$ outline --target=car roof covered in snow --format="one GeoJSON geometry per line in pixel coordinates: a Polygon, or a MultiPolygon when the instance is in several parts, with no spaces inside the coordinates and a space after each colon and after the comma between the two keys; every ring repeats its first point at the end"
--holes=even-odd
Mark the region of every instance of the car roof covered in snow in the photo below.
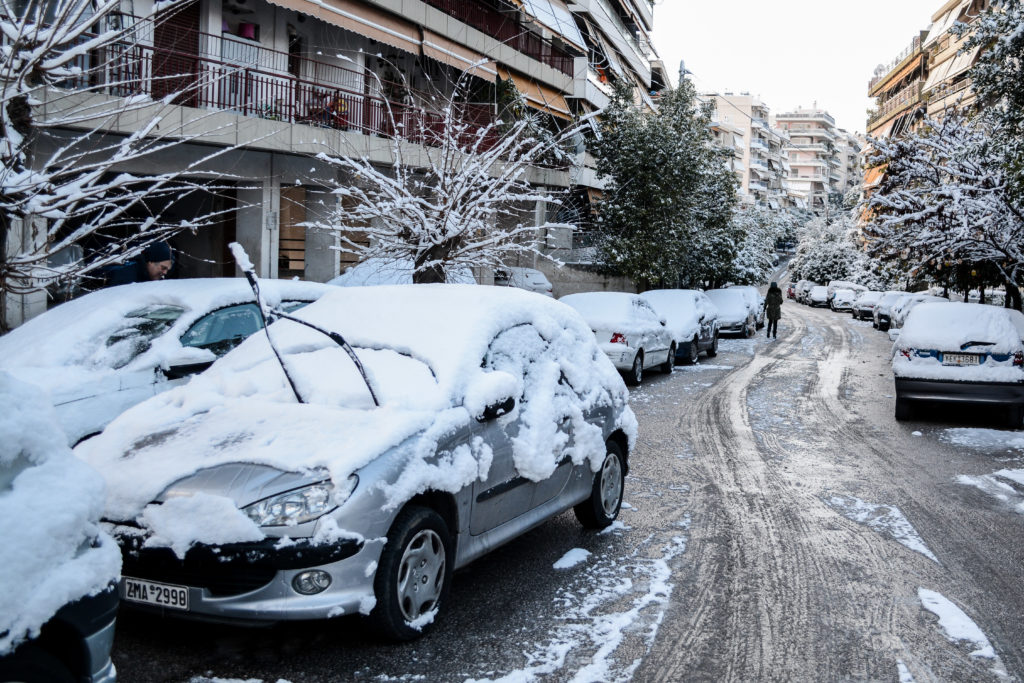
{"type": "MultiPolygon", "coordinates": [[[[610,330],[614,329],[621,332],[628,332],[628,329],[619,329],[626,325],[648,326],[653,322],[649,317],[641,315],[641,311],[647,310],[648,304],[636,294],[621,292],[587,292],[567,295],[560,298],[559,301],[570,306],[580,313],[592,329],[610,330]]],[[[652,316],[658,315],[652,312],[652,316]]]]}
{"type": "Polygon", "coordinates": [[[969,347],[971,342],[985,342],[984,350],[991,353],[1011,353],[1021,350],[1024,337],[1024,314],[1015,310],[980,304],[953,302],[926,302],[918,305],[911,310],[901,330],[898,343],[900,347],[949,351],[960,351],[969,347]]]}

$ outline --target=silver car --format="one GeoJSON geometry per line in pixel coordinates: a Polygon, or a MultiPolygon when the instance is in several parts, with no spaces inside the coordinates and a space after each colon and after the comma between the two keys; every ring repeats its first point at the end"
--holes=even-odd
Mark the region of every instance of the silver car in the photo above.
{"type": "Polygon", "coordinates": [[[453,571],[571,507],[585,528],[606,527],[618,516],[637,426],[623,381],[575,310],[550,298],[518,289],[455,285],[342,288],[269,327],[280,362],[264,335],[254,335],[190,382],[131,409],[75,451],[106,476],[110,493],[105,514],[124,551],[121,599],[136,606],[184,616],[254,622],[326,618],[361,613],[388,639],[412,639],[430,626],[446,602],[453,571]]]}

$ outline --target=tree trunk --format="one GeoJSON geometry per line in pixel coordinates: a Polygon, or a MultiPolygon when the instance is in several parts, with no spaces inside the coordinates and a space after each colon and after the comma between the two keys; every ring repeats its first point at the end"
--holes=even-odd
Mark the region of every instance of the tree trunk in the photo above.
{"type": "Polygon", "coordinates": [[[1010,282],[1005,282],[1006,296],[1005,306],[1012,309],[1020,311],[1022,310],[1022,299],[1020,290],[1016,285],[1010,282]]]}
{"type": "Polygon", "coordinates": [[[449,251],[446,245],[434,245],[426,251],[418,254],[415,259],[412,278],[414,284],[425,284],[444,283],[446,279],[443,264],[449,251]],[[427,262],[434,262],[435,266],[423,267],[427,262]]]}

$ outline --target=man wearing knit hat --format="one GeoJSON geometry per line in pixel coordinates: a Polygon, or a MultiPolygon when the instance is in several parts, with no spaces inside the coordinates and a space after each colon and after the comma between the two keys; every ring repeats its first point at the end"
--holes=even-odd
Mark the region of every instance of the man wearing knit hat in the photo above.
{"type": "Polygon", "coordinates": [[[171,248],[166,242],[158,241],[148,245],[138,257],[127,263],[109,267],[103,271],[106,279],[106,286],[113,286],[137,282],[163,279],[173,265],[173,260],[171,248]]]}

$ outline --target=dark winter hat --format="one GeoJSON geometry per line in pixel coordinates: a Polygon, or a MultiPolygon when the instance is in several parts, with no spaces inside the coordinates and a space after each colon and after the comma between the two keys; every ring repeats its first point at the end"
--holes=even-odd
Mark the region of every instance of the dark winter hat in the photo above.
{"type": "Polygon", "coordinates": [[[773,281],[770,284],[770,288],[778,288],[777,282],[773,281]]]}
{"type": "Polygon", "coordinates": [[[158,241],[150,244],[143,250],[142,254],[147,262],[159,262],[172,260],[172,254],[170,246],[166,242],[158,241]]]}

